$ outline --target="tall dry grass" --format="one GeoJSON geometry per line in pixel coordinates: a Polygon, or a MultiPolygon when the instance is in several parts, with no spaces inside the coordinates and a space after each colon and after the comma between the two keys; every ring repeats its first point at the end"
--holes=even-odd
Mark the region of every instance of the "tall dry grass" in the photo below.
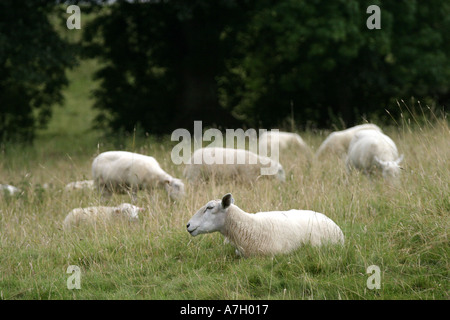
{"type": "MultiPolygon", "coordinates": [[[[248,186],[231,181],[222,183],[211,181],[199,186],[186,185],[186,198],[172,203],[163,189],[139,193],[136,204],[147,209],[138,223],[80,229],[72,234],[62,231],[62,221],[70,210],[77,207],[114,204],[132,201],[128,195],[114,195],[110,200],[102,199],[96,191],[65,192],[63,188],[66,183],[90,178],[90,165],[94,156],[100,152],[116,148],[153,155],[167,171],[178,178],[182,176],[183,166],[175,166],[170,159],[170,151],[176,142],[145,137],[127,137],[117,144],[99,136],[70,146],[56,138],[40,142],[33,147],[4,146],[0,166],[1,183],[11,183],[22,189],[23,193],[17,196],[2,196],[0,206],[0,297],[4,299],[389,299],[448,299],[449,280],[448,239],[450,204],[449,180],[450,133],[447,119],[429,110],[425,117],[413,119],[411,112],[403,121],[384,130],[394,140],[405,157],[400,181],[396,184],[387,184],[381,179],[370,179],[356,172],[348,174],[342,160],[330,158],[320,162],[308,161],[293,150],[282,154],[281,161],[286,171],[285,184],[263,178],[248,186]],[[193,238],[185,231],[185,224],[198,208],[210,200],[220,198],[228,192],[232,193],[238,206],[248,212],[292,209],[310,209],[324,213],[341,226],[347,240],[343,247],[314,248],[306,246],[289,255],[240,259],[218,233],[193,238]],[[69,290],[66,285],[68,265],[78,265],[82,270],[81,290],[69,290]],[[366,268],[375,264],[381,269],[381,290],[368,290],[366,268]]],[[[316,151],[328,132],[300,132],[306,142],[316,151]]]]}

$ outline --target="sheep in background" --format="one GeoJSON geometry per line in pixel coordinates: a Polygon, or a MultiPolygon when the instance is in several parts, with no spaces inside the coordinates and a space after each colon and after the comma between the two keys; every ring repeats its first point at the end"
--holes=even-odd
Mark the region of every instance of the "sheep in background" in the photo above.
{"type": "Polygon", "coordinates": [[[187,224],[187,230],[192,236],[219,231],[233,244],[237,247],[237,253],[244,256],[263,255],[272,255],[290,252],[307,243],[316,246],[328,244],[343,244],[344,236],[341,230],[331,219],[320,213],[307,210],[298,210],[263,212],[252,214],[246,212],[233,204],[234,200],[231,194],[227,194],[220,200],[212,200],[197,211],[187,224]]]}
{"type": "Polygon", "coordinates": [[[267,175],[270,177],[275,177],[281,181],[285,181],[285,174],[282,165],[278,162],[273,160],[268,157],[261,156],[249,151],[242,149],[222,148],[219,147],[215,148],[202,148],[195,151],[191,158],[190,163],[185,166],[184,175],[190,182],[196,182],[212,178],[220,180],[238,180],[242,182],[253,182],[263,175],[267,175]]]}
{"type": "Polygon", "coordinates": [[[81,190],[85,189],[92,190],[94,189],[94,181],[92,180],[81,180],[83,181],[78,181],[72,182],[66,185],[64,189],[66,190],[64,191],[81,190]]]}
{"type": "Polygon", "coordinates": [[[277,131],[273,132],[271,131],[267,131],[262,134],[259,138],[259,145],[261,149],[261,144],[267,145],[267,150],[270,151],[270,148],[272,139],[277,139],[279,146],[279,150],[287,149],[291,148],[291,150],[298,150],[308,158],[311,158],[312,152],[310,148],[304,141],[299,134],[290,132],[277,131]]]}
{"type": "Polygon", "coordinates": [[[331,133],[322,143],[318,149],[316,153],[316,158],[319,159],[326,157],[326,155],[331,154],[337,155],[340,157],[346,156],[350,142],[356,133],[362,130],[366,130],[368,129],[377,131],[382,132],[380,128],[374,124],[362,124],[340,131],[336,131],[331,133]]]}
{"type": "Polygon", "coordinates": [[[403,159],[403,155],[399,157],[397,147],[391,138],[381,132],[374,130],[364,130],[357,133],[351,141],[349,148],[346,162],[348,170],[355,168],[362,171],[364,174],[369,175],[377,172],[381,172],[382,176],[388,179],[397,177],[399,175],[401,167],[399,165],[403,159]]]}
{"type": "Polygon", "coordinates": [[[139,217],[138,215],[143,209],[127,203],[124,203],[116,207],[110,207],[102,206],[82,208],[77,208],[70,211],[63,222],[63,226],[64,230],[68,230],[75,226],[94,224],[101,222],[104,223],[110,223],[116,221],[137,221],[139,217]]]}
{"type": "Polygon", "coordinates": [[[16,187],[13,186],[8,184],[0,184],[0,193],[1,195],[6,194],[12,196],[16,194],[21,193],[22,191],[16,187]]]}
{"type": "Polygon", "coordinates": [[[92,172],[94,183],[101,191],[108,193],[115,192],[119,192],[123,193],[131,189],[134,198],[139,189],[150,189],[154,187],[163,186],[166,190],[171,199],[175,200],[184,196],[184,185],[182,181],[171,176],[162,169],[156,159],[152,157],[140,154],[123,151],[110,151],[99,154],[93,161],[92,166],[92,172]]]}

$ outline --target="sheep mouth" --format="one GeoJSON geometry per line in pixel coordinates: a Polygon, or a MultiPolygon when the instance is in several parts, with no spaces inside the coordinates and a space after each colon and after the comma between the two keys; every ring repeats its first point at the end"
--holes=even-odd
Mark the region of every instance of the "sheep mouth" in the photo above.
{"type": "Polygon", "coordinates": [[[197,234],[195,231],[198,229],[196,228],[191,230],[187,229],[187,230],[191,236],[196,236],[197,234]]]}

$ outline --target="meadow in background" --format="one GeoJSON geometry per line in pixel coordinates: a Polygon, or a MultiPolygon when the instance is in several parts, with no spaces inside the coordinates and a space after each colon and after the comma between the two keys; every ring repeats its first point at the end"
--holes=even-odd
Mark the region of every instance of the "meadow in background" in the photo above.
{"type": "MultiPolygon", "coordinates": [[[[389,185],[380,179],[370,179],[356,172],[347,175],[343,161],[332,158],[319,162],[304,162],[296,152],[282,154],[280,160],[286,172],[286,183],[263,179],[249,186],[231,182],[218,184],[212,181],[194,188],[186,182],[186,197],[173,203],[162,189],[139,193],[135,204],[145,209],[138,223],[84,229],[69,233],[62,231],[62,221],[72,208],[109,204],[114,205],[131,200],[129,195],[114,195],[109,201],[101,198],[97,192],[88,190],[65,192],[63,187],[69,182],[91,178],[91,162],[99,152],[115,149],[137,152],[155,157],[166,171],[181,179],[184,165],[177,166],[172,163],[169,152],[177,142],[171,142],[169,137],[158,139],[140,132],[111,138],[91,129],[90,124],[94,116],[88,92],[97,84],[90,79],[90,72],[97,66],[94,60],[86,60],[69,73],[70,85],[65,91],[66,105],[56,110],[48,128],[40,131],[33,146],[1,144],[0,175],[2,182],[17,186],[24,192],[15,196],[2,195],[0,201],[0,299],[449,299],[449,244],[448,240],[450,201],[449,183],[450,133],[446,115],[419,104],[418,113],[409,109],[407,102],[391,107],[402,109],[402,120],[382,129],[394,140],[405,158],[399,184],[389,185]],[[198,209],[212,199],[218,199],[228,192],[232,193],[238,206],[248,212],[294,209],[309,209],[324,213],[340,226],[346,238],[345,246],[317,248],[306,246],[289,255],[270,257],[239,258],[219,233],[192,238],[186,230],[186,223],[198,209]],[[70,264],[81,268],[81,290],[68,290],[66,270],[70,264]],[[366,268],[375,264],[381,269],[381,289],[368,290],[366,268]]],[[[310,130],[299,133],[314,152],[329,132],[310,130]]]]}

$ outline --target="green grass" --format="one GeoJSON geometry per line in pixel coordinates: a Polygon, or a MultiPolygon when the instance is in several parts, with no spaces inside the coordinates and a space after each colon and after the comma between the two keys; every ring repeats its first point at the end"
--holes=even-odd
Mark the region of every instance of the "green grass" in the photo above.
{"type": "MultiPolygon", "coordinates": [[[[117,147],[154,156],[169,173],[182,178],[183,166],[174,166],[169,156],[174,143],[167,138],[161,141],[152,137],[126,136],[118,142],[90,128],[94,114],[89,92],[95,84],[89,78],[96,65],[95,61],[85,61],[68,74],[71,82],[65,93],[65,106],[55,110],[54,117],[46,130],[41,131],[34,146],[3,146],[0,164],[1,183],[12,183],[25,192],[17,197],[2,196],[0,203],[0,298],[5,299],[449,299],[449,244],[448,239],[450,204],[449,180],[450,138],[448,120],[430,111],[424,112],[430,119],[416,124],[411,114],[405,115],[404,121],[386,130],[405,155],[404,168],[399,184],[391,185],[354,173],[348,176],[342,162],[332,159],[308,165],[294,154],[282,157],[281,161],[286,170],[287,182],[282,184],[262,179],[250,187],[231,182],[222,184],[211,182],[195,188],[187,184],[187,196],[177,203],[171,202],[164,191],[140,192],[136,203],[147,210],[138,223],[84,229],[74,233],[67,233],[62,230],[62,220],[72,208],[105,204],[96,192],[84,191],[68,193],[62,190],[65,184],[76,180],[89,179],[91,161],[97,153],[117,147]],[[219,198],[231,191],[238,206],[248,212],[296,208],[316,210],[325,214],[341,226],[346,238],[345,246],[317,248],[306,246],[288,255],[269,257],[241,258],[236,256],[232,247],[217,233],[193,238],[185,230],[186,223],[195,212],[209,200],[219,198]],[[68,290],[66,284],[69,275],[65,272],[70,264],[81,267],[81,290],[68,290]],[[366,268],[375,264],[381,269],[381,289],[368,290],[366,268]]],[[[313,149],[317,149],[327,133],[309,131],[300,133],[313,149]]],[[[132,201],[127,195],[114,195],[108,204],[132,201]]]]}

